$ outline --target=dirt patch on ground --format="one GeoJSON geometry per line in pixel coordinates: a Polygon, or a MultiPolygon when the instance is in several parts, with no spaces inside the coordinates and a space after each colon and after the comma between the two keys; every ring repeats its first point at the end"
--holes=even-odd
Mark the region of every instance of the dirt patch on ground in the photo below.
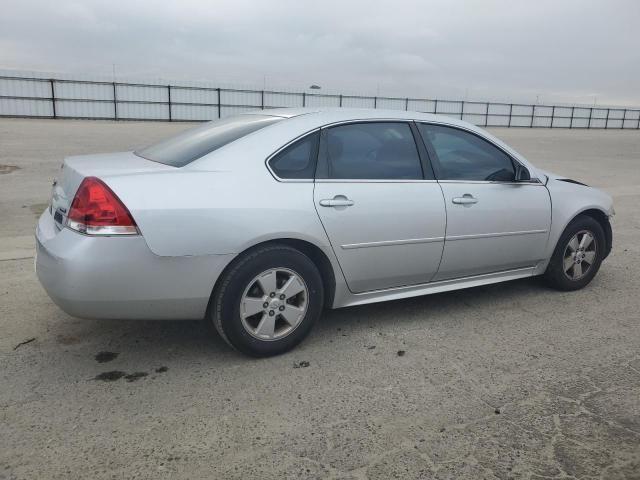
{"type": "Polygon", "coordinates": [[[95,360],[100,363],[104,363],[109,362],[115,359],[119,354],[120,353],[106,351],[102,351],[95,355],[95,360]]]}
{"type": "Polygon", "coordinates": [[[106,371],[108,372],[103,372],[99,374],[95,377],[95,380],[107,381],[109,382],[118,380],[126,375],[126,373],[122,371],[106,371]]]}
{"type": "Polygon", "coordinates": [[[20,167],[13,165],[8,165],[0,164],[0,174],[9,174],[15,171],[20,169],[20,167]]]}
{"type": "Polygon", "coordinates": [[[78,337],[71,335],[57,335],[56,340],[59,344],[64,345],[74,345],[80,343],[80,339],[78,337]]]}

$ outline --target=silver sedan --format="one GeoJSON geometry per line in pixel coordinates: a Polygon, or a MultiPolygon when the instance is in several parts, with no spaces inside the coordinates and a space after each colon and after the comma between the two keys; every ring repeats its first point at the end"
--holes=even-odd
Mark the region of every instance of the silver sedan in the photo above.
{"type": "Polygon", "coordinates": [[[337,109],[257,111],[207,123],[135,152],[67,157],[54,183],[50,207],[39,220],[37,234],[37,276],[53,301],[72,316],[89,318],[166,319],[207,319],[230,345],[249,355],[264,356],[282,353],[303,340],[325,308],[336,308],[410,297],[541,275],[551,287],[566,290],[580,289],[591,281],[612,248],[612,201],[608,195],[579,182],[544,172],[486,131],[462,121],[417,112],[337,109]]]}

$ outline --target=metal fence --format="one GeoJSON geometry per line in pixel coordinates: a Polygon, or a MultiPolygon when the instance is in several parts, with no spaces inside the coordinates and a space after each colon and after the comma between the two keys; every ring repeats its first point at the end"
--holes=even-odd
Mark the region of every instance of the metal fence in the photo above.
{"type": "Polygon", "coordinates": [[[452,116],[483,127],[516,127],[640,129],[640,109],[616,107],[548,105],[537,105],[514,103],[350,95],[266,90],[254,90],[178,84],[159,84],[13,76],[0,76],[0,117],[20,117],[43,118],[178,121],[202,121],[220,118],[245,111],[282,107],[349,107],[409,110],[452,116]]]}

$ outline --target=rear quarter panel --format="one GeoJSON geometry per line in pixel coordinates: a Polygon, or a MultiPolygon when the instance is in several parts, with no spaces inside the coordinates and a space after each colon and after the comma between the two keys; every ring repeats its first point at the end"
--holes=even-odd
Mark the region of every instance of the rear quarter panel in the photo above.
{"type": "Polygon", "coordinates": [[[322,248],[328,247],[329,243],[313,206],[313,183],[282,183],[275,180],[263,164],[258,163],[258,168],[249,168],[242,172],[177,170],[173,172],[106,178],[107,182],[128,207],[149,247],[156,255],[165,256],[217,255],[236,254],[258,243],[277,238],[294,238],[308,241],[322,248]]]}

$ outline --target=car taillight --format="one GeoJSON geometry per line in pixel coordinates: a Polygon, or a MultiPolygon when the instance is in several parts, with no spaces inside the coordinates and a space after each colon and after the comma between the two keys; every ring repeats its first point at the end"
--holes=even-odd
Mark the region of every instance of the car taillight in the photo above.
{"type": "Polygon", "coordinates": [[[79,186],[71,205],[67,219],[67,227],[87,235],[130,235],[139,233],[136,224],[127,208],[110,188],[106,184],[96,177],[86,177],[79,186]]]}

